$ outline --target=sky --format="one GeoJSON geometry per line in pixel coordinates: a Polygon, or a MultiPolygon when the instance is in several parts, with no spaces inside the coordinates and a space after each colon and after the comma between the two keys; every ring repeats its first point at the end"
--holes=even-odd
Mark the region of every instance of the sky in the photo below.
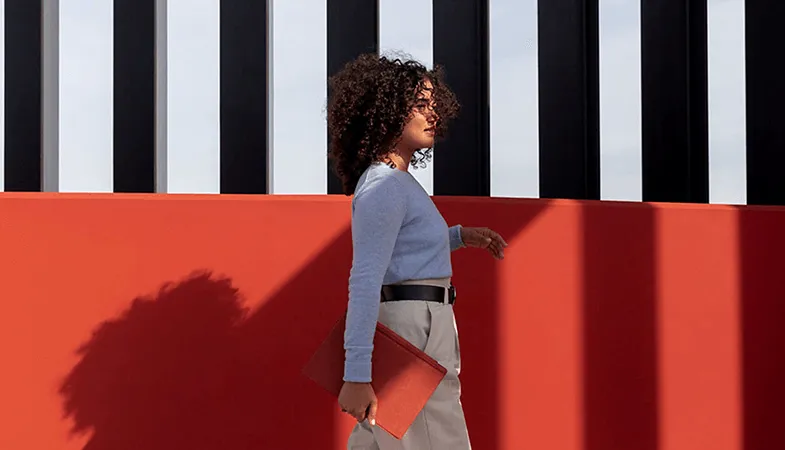
{"type": "MultiPolygon", "coordinates": [[[[326,0],[272,0],[272,152],[271,177],[273,194],[322,194],[326,192],[326,83],[326,0]]],[[[112,1],[103,0],[60,0],[60,192],[112,192],[112,1]]],[[[168,193],[217,193],[219,189],[219,13],[218,0],[168,0],[168,36],[167,49],[168,193]]],[[[511,197],[538,197],[537,45],[536,0],[491,0],[491,195],[511,197]]],[[[601,197],[606,200],[641,200],[640,35],[639,0],[600,0],[601,197]]],[[[743,0],[709,0],[710,202],[715,203],[744,204],[746,198],[745,179],[745,152],[743,0]]],[[[432,66],[432,8],[424,0],[380,0],[380,38],[382,51],[403,51],[432,66]]],[[[417,179],[432,193],[432,167],[412,171],[417,179]]],[[[433,165],[442,156],[436,148],[433,165]]]]}

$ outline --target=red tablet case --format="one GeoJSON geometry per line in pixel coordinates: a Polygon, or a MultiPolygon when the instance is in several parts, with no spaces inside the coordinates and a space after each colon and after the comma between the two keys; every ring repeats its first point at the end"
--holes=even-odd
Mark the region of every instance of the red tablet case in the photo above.
{"type": "MultiPolygon", "coordinates": [[[[376,424],[396,438],[401,439],[433,393],[448,371],[434,359],[381,323],[377,323],[372,360],[373,387],[378,400],[378,408],[376,424]]],[[[333,328],[327,337],[303,369],[304,374],[337,398],[343,385],[344,363],[344,345],[345,316],[333,328]]]]}

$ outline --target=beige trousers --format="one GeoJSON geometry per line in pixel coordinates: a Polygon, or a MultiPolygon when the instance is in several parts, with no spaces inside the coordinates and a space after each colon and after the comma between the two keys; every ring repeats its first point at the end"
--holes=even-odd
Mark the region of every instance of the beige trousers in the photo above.
{"type": "MultiPolygon", "coordinates": [[[[355,427],[348,441],[348,450],[470,450],[471,446],[460,399],[460,351],[456,324],[452,305],[426,301],[393,301],[381,303],[379,321],[435,359],[447,369],[447,374],[402,439],[398,440],[379,427],[372,427],[366,420],[355,427]]],[[[402,284],[428,284],[449,287],[450,279],[410,281],[402,284]]]]}

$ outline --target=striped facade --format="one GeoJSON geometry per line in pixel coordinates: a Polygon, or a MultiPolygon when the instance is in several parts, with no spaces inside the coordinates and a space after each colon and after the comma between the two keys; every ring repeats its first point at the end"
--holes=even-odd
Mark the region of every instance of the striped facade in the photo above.
{"type": "MultiPolygon", "coordinates": [[[[641,199],[645,201],[709,203],[710,135],[708,31],[708,0],[640,0],[640,59],[640,63],[641,199]]],[[[539,0],[536,10],[537,145],[538,191],[541,198],[601,199],[601,87],[600,0],[539,0]]],[[[168,131],[175,125],[169,105],[179,86],[168,68],[178,54],[168,45],[175,4],[173,0],[112,0],[111,176],[113,192],[182,192],[171,186],[172,161],[168,131]]],[[[214,12],[220,17],[217,37],[218,119],[217,159],[220,193],[251,194],[276,193],[274,186],[276,101],[285,106],[287,98],[273,98],[272,81],[282,75],[274,66],[273,9],[279,2],[255,0],[220,0],[214,12]]],[[[62,3],[67,0],[4,0],[4,191],[58,191],[63,113],[59,101],[62,88],[60,48],[62,3]]],[[[494,135],[491,122],[493,77],[491,55],[491,7],[488,0],[433,0],[429,6],[432,63],[446,66],[447,80],[464,107],[447,140],[439,144],[432,165],[432,193],[438,195],[491,196],[494,135]]],[[[785,111],[785,62],[775,56],[785,33],[778,20],[785,16],[785,3],[744,0],[745,147],[747,204],[785,205],[785,111]]],[[[360,53],[381,50],[383,3],[378,0],[325,0],[323,12],[326,54],[325,78],[360,53]]],[[[325,193],[340,193],[340,184],[329,170],[324,154],[325,193]]],[[[300,133],[323,133],[324,127],[311,131],[306,126],[300,133]]]]}

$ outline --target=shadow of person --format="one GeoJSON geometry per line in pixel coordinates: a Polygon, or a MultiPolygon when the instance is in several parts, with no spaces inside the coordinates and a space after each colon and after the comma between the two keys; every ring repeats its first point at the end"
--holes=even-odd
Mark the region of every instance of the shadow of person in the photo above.
{"type": "Polygon", "coordinates": [[[227,278],[214,278],[208,273],[198,273],[179,283],[166,285],[153,297],[135,299],[130,306],[120,317],[104,322],[78,351],[81,359],[63,381],[60,392],[64,399],[65,414],[73,419],[75,432],[93,432],[86,449],[100,449],[246,448],[226,429],[236,412],[226,400],[251,387],[230,385],[237,362],[234,350],[241,323],[248,316],[239,293],[227,278]]]}
{"type": "Polygon", "coordinates": [[[217,276],[209,272],[196,272],[176,283],[168,283],[152,296],[136,298],[120,316],[103,322],[77,351],[79,361],[62,380],[60,391],[65,416],[73,421],[72,433],[89,436],[85,450],[216,450],[330,448],[336,438],[336,400],[301,374],[302,368],[341,314],[345,296],[327,294],[347,292],[346,272],[351,258],[350,234],[347,229],[282,287],[251,311],[230,278],[217,276]],[[288,345],[292,336],[296,334],[296,345],[288,345]]]}
{"type": "MultiPolygon", "coordinates": [[[[345,446],[336,399],[300,373],[303,367],[345,309],[352,255],[351,232],[348,227],[284,284],[251,311],[230,279],[203,272],[164,286],[153,296],[135,299],[124,313],[101,324],[78,352],[79,361],[64,379],[60,390],[66,417],[74,421],[73,433],[90,435],[85,450],[287,450],[335,448],[345,446]]],[[[466,372],[465,405],[475,443],[488,448],[500,448],[497,410],[502,394],[497,385],[499,361],[498,323],[502,298],[497,286],[500,279],[495,262],[475,251],[455,255],[454,266],[461,298],[456,313],[462,332],[465,367],[476,367],[466,372]]],[[[441,199],[438,203],[450,223],[469,223],[473,217],[484,217],[484,225],[495,229],[511,240],[548,207],[548,202],[526,202],[514,210],[514,220],[509,219],[510,210],[499,206],[513,201],[505,200],[474,202],[470,207],[457,199],[441,199]]]]}

